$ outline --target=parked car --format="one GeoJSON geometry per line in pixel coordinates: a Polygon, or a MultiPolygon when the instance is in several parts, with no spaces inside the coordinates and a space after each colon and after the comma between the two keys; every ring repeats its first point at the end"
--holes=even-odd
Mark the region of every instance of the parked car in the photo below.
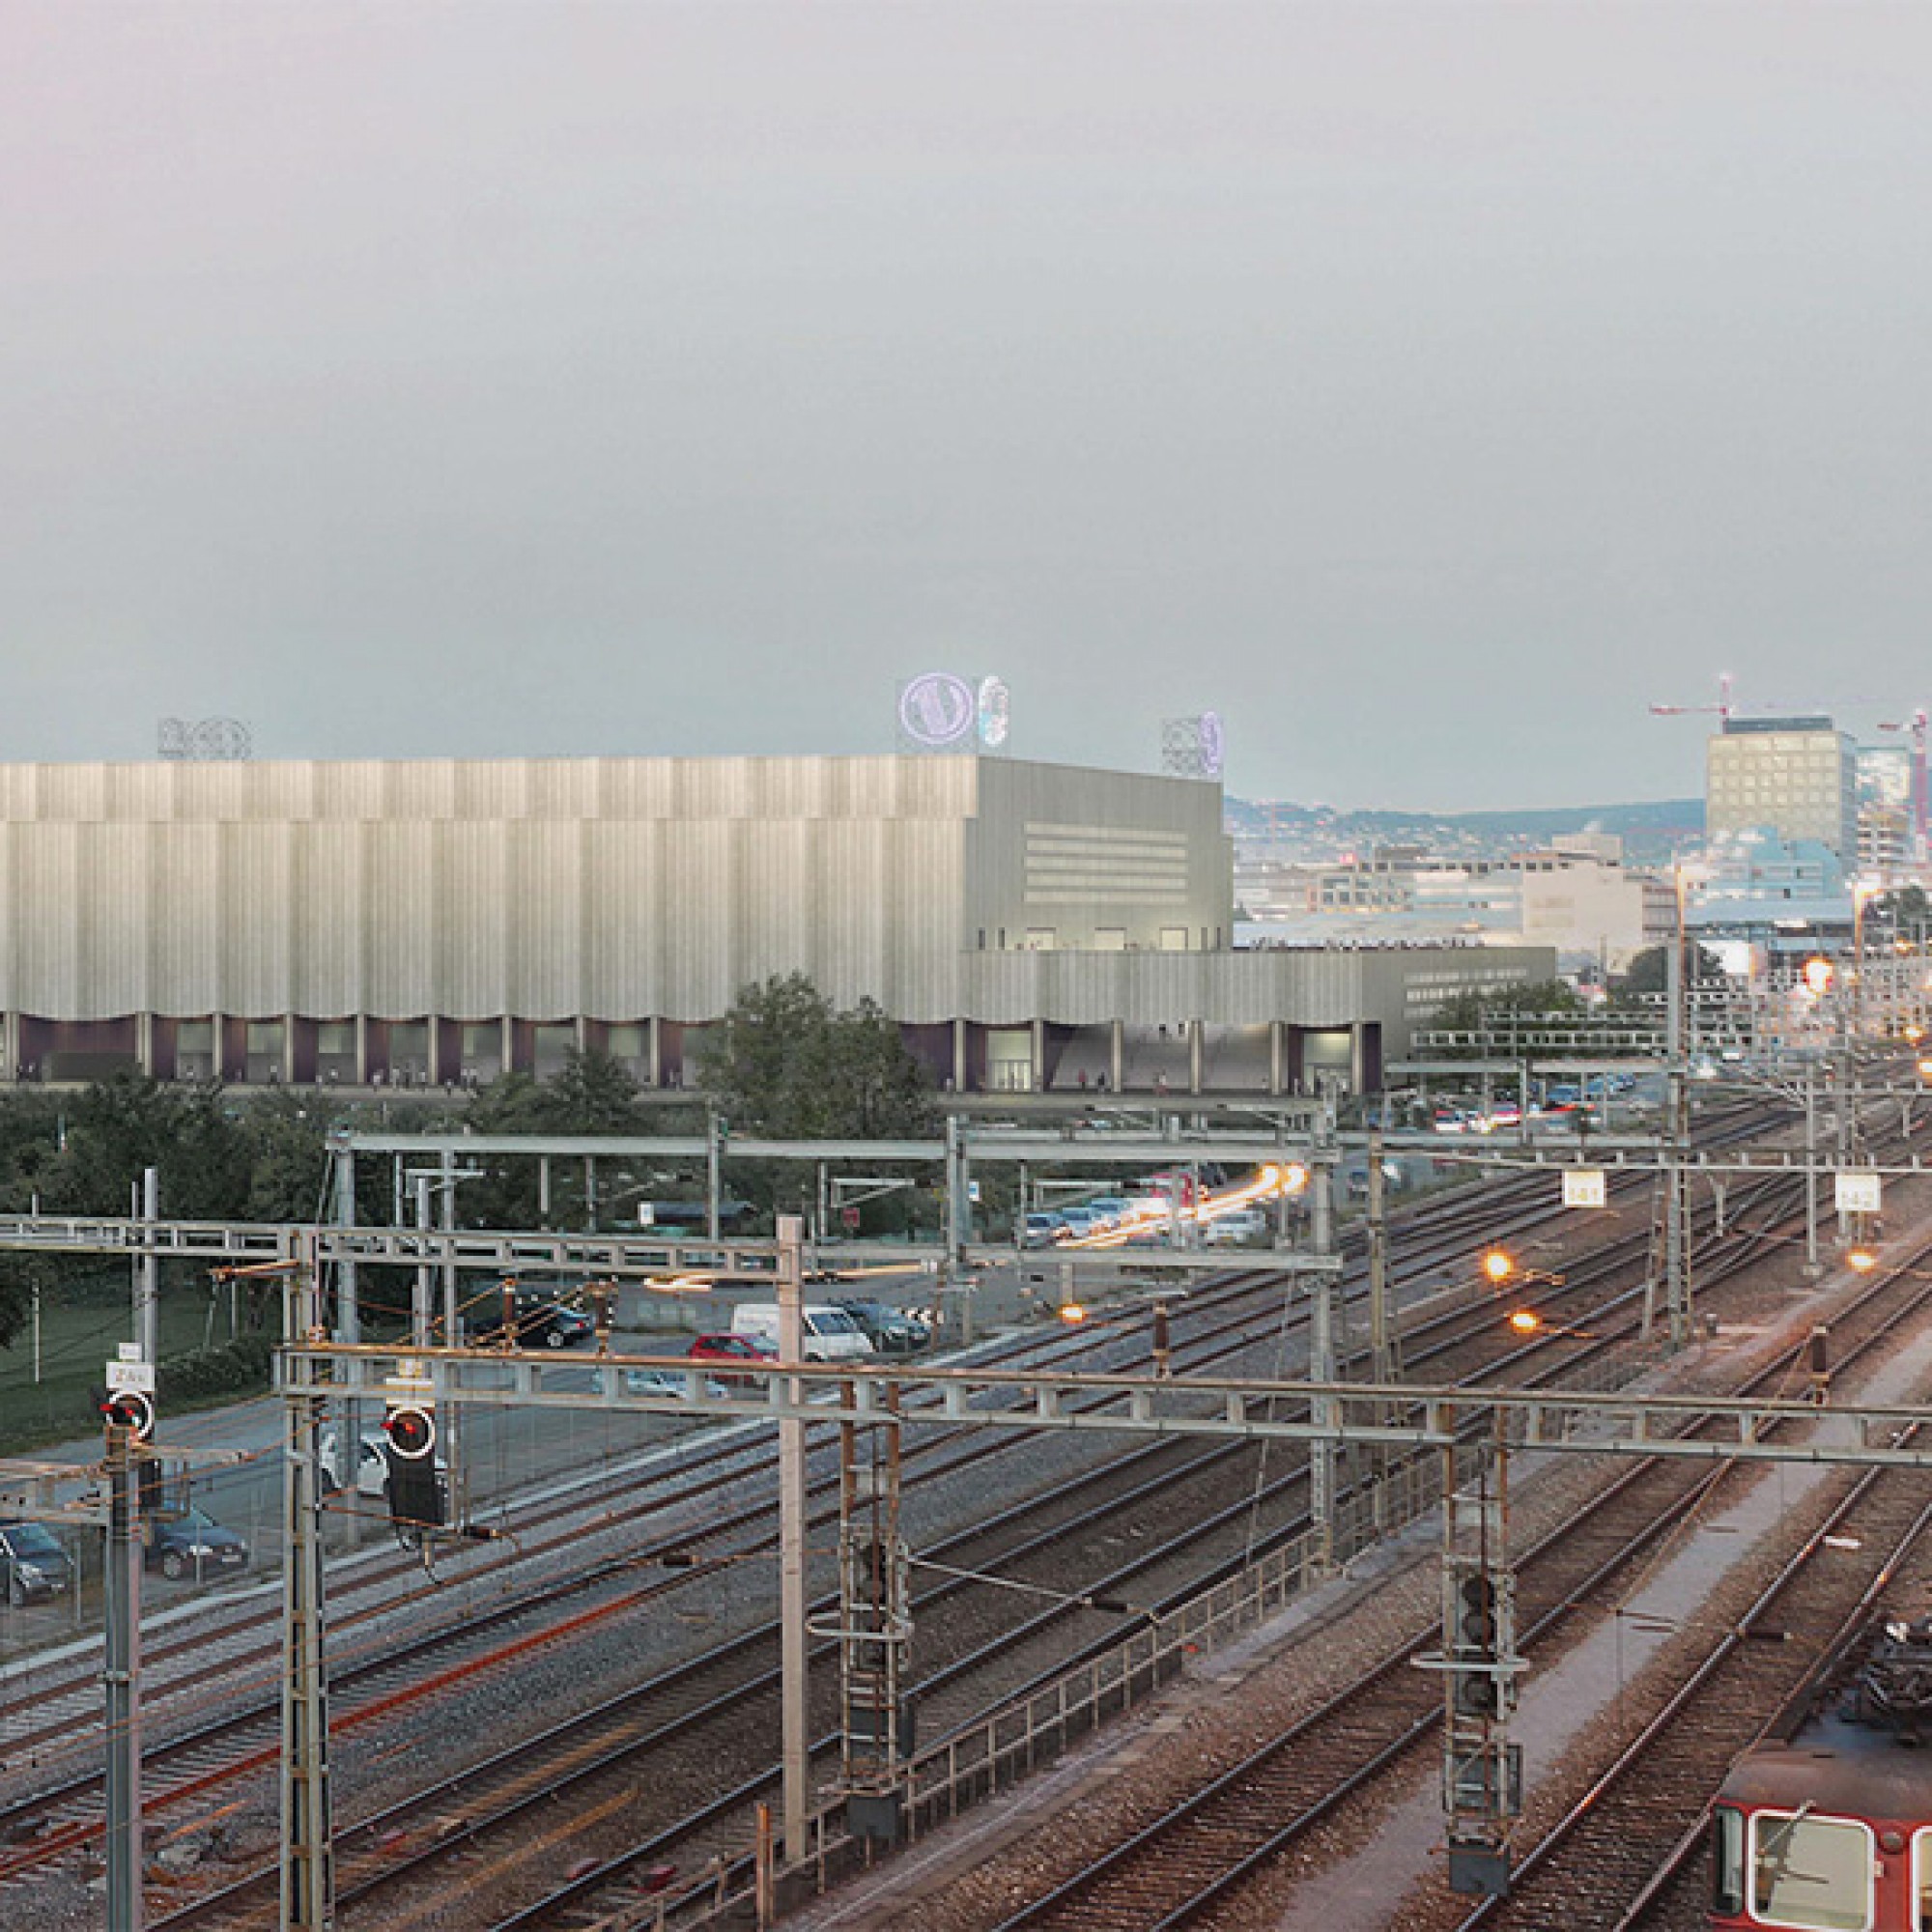
{"type": "MultiPolygon", "coordinates": [[[[514,1346],[525,1350],[537,1345],[555,1350],[591,1342],[595,1331],[594,1318],[588,1311],[558,1300],[550,1295],[520,1289],[514,1293],[514,1346]]],[[[500,1300],[493,1307],[486,1301],[477,1320],[470,1323],[471,1339],[479,1343],[497,1343],[504,1339],[505,1320],[500,1300]]]]}
{"type": "Polygon", "coordinates": [[[696,1370],[690,1372],[664,1368],[634,1368],[624,1372],[624,1386],[628,1393],[639,1395],[665,1395],[689,1400],[699,1395],[716,1398],[729,1394],[724,1381],[696,1370]]]}
{"type": "MultiPolygon", "coordinates": [[[[696,1360],[723,1364],[769,1363],[777,1360],[777,1350],[751,1336],[732,1333],[699,1334],[689,1347],[688,1355],[696,1360]]],[[[714,1371],[720,1380],[727,1384],[761,1384],[764,1378],[746,1375],[729,1375],[721,1370],[714,1371]]]]}
{"type": "Polygon", "coordinates": [[[1050,1247],[1065,1238],[1067,1231],[1064,1219],[1060,1214],[1051,1212],[1035,1212],[1025,1215],[1021,1230],[1021,1246],[1028,1248],[1041,1248],[1050,1247]]]}
{"type": "Polygon", "coordinates": [[[5,1577],[0,1591],[7,1603],[18,1605],[63,1594],[73,1585],[72,1563],[57,1536],[43,1523],[26,1521],[0,1524],[0,1576],[5,1577]]]}
{"type": "Polygon", "coordinates": [[[1210,1245],[1243,1244],[1264,1238],[1268,1231],[1267,1217],[1259,1209],[1235,1209],[1208,1221],[1203,1231],[1204,1241],[1210,1245]]]}
{"type": "Polygon", "coordinates": [[[910,1355],[924,1350],[932,1341],[931,1330],[923,1321],[876,1300],[861,1298],[842,1298],[834,1305],[851,1317],[863,1331],[876,1352],[894,1355],[910,1355]]]}
{"type": "MultiPolygon", "coordinates": [[[[874,1349],[861,1325],[839,1306],[808,1303],[801,1309],[804,1360],[825,1362],[870,1357],[874,1349]]],[[[781,1310],[776,1302],[743,1302],[733,1311],[732,1333],[754,1338],[778,1350],[781,1310]]]]}
{"type": "MultiPolygon", "coordinates": [[[[389,1471],[385,1438],[378,1432],[366,1432],[361,1435],[355,1483],[356,1493],[381,1500],[386,1493],[389,1471]]],[[[333,1428],[323,1431],[320,1449],[321,1487],[325,1495],[336,1493],[346,1487],[339,1435],[333,1428]]],[[[434,1459],[440,1482],[447,1490],[448,1466],[440,1452],[434,1459]]]]}
{"type": "Polygon", "coordinates": [[[236,1573],[246,1567],[249,1551],[242,1536],[222,1525],[196,1506],[177,1516],[156,1516],[146,1519],[144,1562],[149,1569],[158,1569],[164,1577],[176,1580],[191,1573],[200,1577],[213,1573],[236,1573]]]}

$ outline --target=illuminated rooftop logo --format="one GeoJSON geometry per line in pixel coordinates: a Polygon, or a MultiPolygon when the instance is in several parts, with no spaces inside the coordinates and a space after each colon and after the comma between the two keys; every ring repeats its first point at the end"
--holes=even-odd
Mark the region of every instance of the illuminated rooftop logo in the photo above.
{"type": "Polygon", "coordinates": [[[1006,748],[1010,728],[1010,701],[1007,685],[995,675],[970,679],[950,671],[932,669],[900,685],[896,715],[900,750],[906,752],[999,752],[1006,748]]]}

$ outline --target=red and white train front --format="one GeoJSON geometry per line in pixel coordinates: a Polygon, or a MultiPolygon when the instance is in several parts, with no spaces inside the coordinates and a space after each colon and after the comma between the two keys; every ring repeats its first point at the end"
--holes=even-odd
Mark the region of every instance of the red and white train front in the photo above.
{"type": "Polygon", "coordinates": [[[1712,1828],[1713,1928],[1780,1928],[1782,1932],[1932,1932],[1932,1623],[1885,1625],[1853,1673],[1838,1676],[1804,1710],[1738,1760],[1716,1800],[1712,1828]]]}

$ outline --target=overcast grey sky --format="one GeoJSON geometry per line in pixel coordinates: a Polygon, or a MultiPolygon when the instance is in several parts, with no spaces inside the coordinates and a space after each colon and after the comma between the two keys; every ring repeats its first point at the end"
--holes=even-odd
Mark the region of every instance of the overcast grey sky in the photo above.
{"type": "Polygon", "coordinates": [[[1702,720],[1652,721],[1649,699],[1706,700],[1727,668],[1743,699],[1833,707],[1861,725],[1932,700],[1932,8],[1651,5],[819,4],[0,4],[0,603],[7,759],[149,755],[159,716],[240,715],[265,755],[888,751],[896,681],[933,665],[1007,677],[1021,754],[1152,768],[1162,716],[1214,706],[1228,716],[1231,790],[1354,805],[1567,804],[1700,790],[1702,720]]]}

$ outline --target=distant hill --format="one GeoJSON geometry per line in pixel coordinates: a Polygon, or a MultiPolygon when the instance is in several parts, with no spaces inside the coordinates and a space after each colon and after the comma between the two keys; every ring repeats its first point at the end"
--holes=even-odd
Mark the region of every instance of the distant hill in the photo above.
{"type": "Polygon", "coordinates": [[[1240,842],[1265,842],[1280,858],[1321,862],[1379,845],[1416,844],[1446,857],[1488,857],[1544,844],[1558,834],[1596,831],[1622,837],[1633,864],[1655,864],[1703,839],[1704,814],[1701,798],[1553,809],[1446,813],[1394,810],[1341,810],[1288,802],[1246,801],[1229,796],[1224,802],[1227,828],[1240,842]]]}

